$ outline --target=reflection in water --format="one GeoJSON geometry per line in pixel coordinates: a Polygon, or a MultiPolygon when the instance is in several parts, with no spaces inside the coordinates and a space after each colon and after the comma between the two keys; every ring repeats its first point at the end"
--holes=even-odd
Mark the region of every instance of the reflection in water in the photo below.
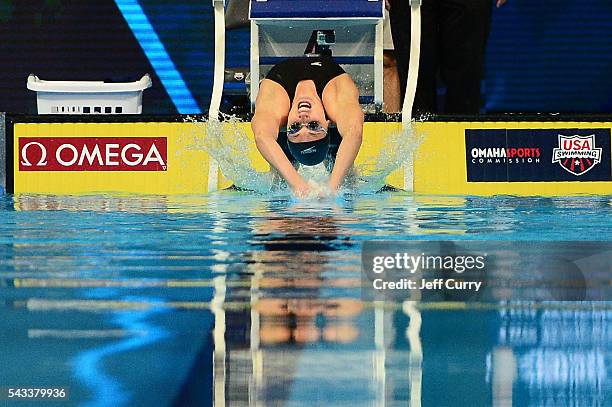
{"type": "Polygon", "coordinates": [[[126,330],[146,332],[146,335],[137,335],[113,342],[105,346],[90,349],[80,353],[73,361],[74,371],[78,380],[92,392],[92,400],[84,405],[90,406],[127,405],[133,397],[130,390],[126,388],[114,377],[106,372],[103,363],[105,359],[121,357],[122,353],[143,348],[160,340],[167,336],[167,332],[160,328],[149,325],[146,320],[155,309],[142,312],[119,312],[113,320],[120,327],[126,330]]]}
{"type": "Polygon", "coordinates": [[[585,309],[572,309],[565,303],[557,303],[562,309],[555,309],[553,303],[550,309],[539,309],[535,303],[532,308],[527,303],[524,308],[516,309],[501,308],[499,312],[499,335],[498,344],[488,361],[488,377],[493,376],[494,385],[497,377],[509,372],[507,364],[496,368],[502,348],[506,360],[511,360],[517,392],[517,398],[529,401],[528,405],[604,405],[612,389],[609,374],[609,362],[612,340],[612,332],[610,328],[612,320],[612,311],[602,303],[584,303],[585,309]]]}
{"type": "Polygon", "coordinates": [[[571,405],[605,406],[611,392],[609,373],[612,307],[610,302],[489,303],[427,302],[387,303],[362,301],[360,294],[360,250],[364,240],[440,239],[537,240],[583,239],[586,229],[602,240],[612,240],[610,197],[526,198],[423,197],[404,194],[371,195],[318,202],[296,202],[287,197],[265,198],[261,196],[227,192],[197,197],[69,197],[23,196],[0,198],[0,304],[2,384],[22,384],[36,376],[36,385],[70,385],[71,400],[81,403],[140,406],[163,405],[302,406],[420,405],[427,406],[465,405],[528,406],[571,405]]]}
{"type": "Polygon", "coordinates": [[[56,211],[79,212],[89,211],[96,212],[126,212],[137,213],[164,212],[168,210],[170,197],[151,197],[148,199],[136,199],[132,196],[123,196],[107,197],[95,195],[73,196],[35,195],[18,195],[14,197],[14,204],[15,210],[26,211],[56,211]]]}
{"type": "Polygon", "coordinates": [[[251,272],[250,313],[225,311],[225,325],[245,334],[240,338],[228,333],[222,343],[214,342],[229,355],[223,377],[216,375],[215,381],[225,380],[223,387],[227,389],[224,400],[228,405],[391,405],[394,400],[409,401],[412,406],[420,406],[420,389],[411,389],[415,384],[420,387],[420,314],[413,304],[405,304],[405,315],[410,315],[410,327],[405,333],[416,357],[412,356],[409,349],[395,349],[391,347],[393,313],[403,310],[387,311],[381,303],[365,308],[359,297],[359,275],[352,274],[353,283],[339,282],[337,255],[356,246],[348,233],[340,212],[331,217],[329,212],[314,216],[298,204],[289,205],[287,209],[291,216],[275,217],[251,223],[253,239],[250,243],[254,249],[247,260],[251,272]],[[408,381],[387,381],[387,370],[406,377],[408,381]],[[338,287],[352,287],[343,291],[338,287]],[[280,287],[277,280],[284,281],[280,287]]]}

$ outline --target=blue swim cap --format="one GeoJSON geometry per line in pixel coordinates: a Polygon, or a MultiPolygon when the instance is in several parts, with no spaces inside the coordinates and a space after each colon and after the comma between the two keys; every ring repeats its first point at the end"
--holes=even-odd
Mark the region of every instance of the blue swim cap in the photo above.
{"type": "Polygon", "coordinates": [[[327,157],[330,146],[330,137],[327,133],[324,138],[314,141],[296,143],[287,140],[289,150],[294,158],[301,164],[309,166],[313,166],[323,162],[326,157],[327,157]]]}

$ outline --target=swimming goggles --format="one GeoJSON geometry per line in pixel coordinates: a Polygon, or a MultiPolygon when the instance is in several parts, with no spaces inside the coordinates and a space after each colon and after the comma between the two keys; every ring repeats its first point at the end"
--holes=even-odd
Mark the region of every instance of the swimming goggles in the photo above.
{"type": "Polygon", "coordinates": [[[287,127],[287,135],[293,135],[299,132],[301,128],[306,127],[309,131],[314,132],[322,132],[327,133],[327,132],[318,121],[311,121],[307,123],[294,122],[294,123],[287,127]]]}

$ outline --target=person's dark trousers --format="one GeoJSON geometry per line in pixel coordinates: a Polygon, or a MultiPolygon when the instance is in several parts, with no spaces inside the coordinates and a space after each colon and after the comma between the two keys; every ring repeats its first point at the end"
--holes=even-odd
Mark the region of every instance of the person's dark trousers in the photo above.
{"type": "MultiPolygon", "coordinates": [[[[419,77],[413,112],[417,115],[422,113],[479,114],[481,102],[481,91],[480,86],[484,71],[485,52],[492,12],[493,0],[424,0],[421,8],[422,32],[419,77]],[[443,113],[437,111],[437,75],[443,80],[447,90],[443,113]]],[[[408,0],[392,0],[390,14],[395,51],[400,80],[402,102],[405,92],[409,65],[411,12],[408,0]]]]}

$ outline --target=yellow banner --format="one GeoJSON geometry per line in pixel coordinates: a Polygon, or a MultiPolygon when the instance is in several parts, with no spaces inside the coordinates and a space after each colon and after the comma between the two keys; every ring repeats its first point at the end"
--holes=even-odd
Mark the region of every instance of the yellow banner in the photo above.
{"type": "MultiPolygon", "coordinates": [[[[465,195],[541,195],[612,194],[612,181],[585,181],[581,179],[610,166],[610,123],[562,122],[426,122],[414,124],[411,131],[402,133],[401,123],[365,123],[363,145],[355,165],[365,174],[388,171],[389,163],[397,164],[405,158],[410,164],[401,166],[386,177],[386,182],[392,186],[424,194],[465,195]],[[600,153],[597,145],[592,147],[591,155],[601,161],[588,161],[593,168],[584,175],[575,176],[575,181],[560,167],[560,174],[567,174],[564,181],[516,182],[472,182],[468,181],[469,152],[466,148],[466,130],[488,130],[492,129],[608,129],[607,142],[600,153]]],[[[206,126],[202,123],[139,122],[135,123],[17,123],[14,128],[14,193],[65,194],[127,193],[172,195],[179,194],[203,194],[209,192],[209,187],[224,188],[233,183],[220,173],[210,172],[216,169],[215,162],[211,162],[207,146],[212,140],[206,133],[206,126]]],[[[237,154],[242,150],[256,172],[269,171],[269,166],[256,150],[250,129],[250,123],[224,123],[222,128],[223,138],[214,140],[218,143],[233,143],[238,132],[247,136],[248,145],[242,149],[230,150],[237,154]]],[[[493,154],[507,153],[494,146],[493,154]]],[[[542,147],[542,154],[551,154],[548,150],[542,147]]]]}
{"type": "MultiPolygon", "coordinates": [[[[425,122],[417,124],[418,131],[422,136],[423,142],[420,146],[414,164],[414,191],[423,194],[468,195],[488,196],[493,195],[545,196],[563,196],[589,194],[596,195],[612,195],[612,187],[610,165],[610,131],[612,123],[571,122],[425,122]],[[552,148],[546,148],[539,142],[537,131],[548,130],[555,134],[563,133],[572,135],[580,133],[580,129],[602,129],[607,132],[605,149],[602,153],[602,162],[596,164],[598,170],[606,165],[608,181],[585,181],[584,177],[568,175],[558,164],[557,174],[563,181],[536,182],[532,181],[518,182],[503,181],[499,182],[468,182],[468,164],[471,160],[470,151],[466,151],[466,132],[470,130],[495,130],[508,131],[521,129],[525,147],[542,149],[539,163],[531,166],[527,163],[518,162],[514,171],[532,172],[535,177],[549,165],[553,165],[552,160],[545,162],[545,157],[552,155],[552,148]]],[[[482,171],[491,171],[484,163],[482,171]]],[[[529,161],[525,158],[518,161],[529,161]]]]}

